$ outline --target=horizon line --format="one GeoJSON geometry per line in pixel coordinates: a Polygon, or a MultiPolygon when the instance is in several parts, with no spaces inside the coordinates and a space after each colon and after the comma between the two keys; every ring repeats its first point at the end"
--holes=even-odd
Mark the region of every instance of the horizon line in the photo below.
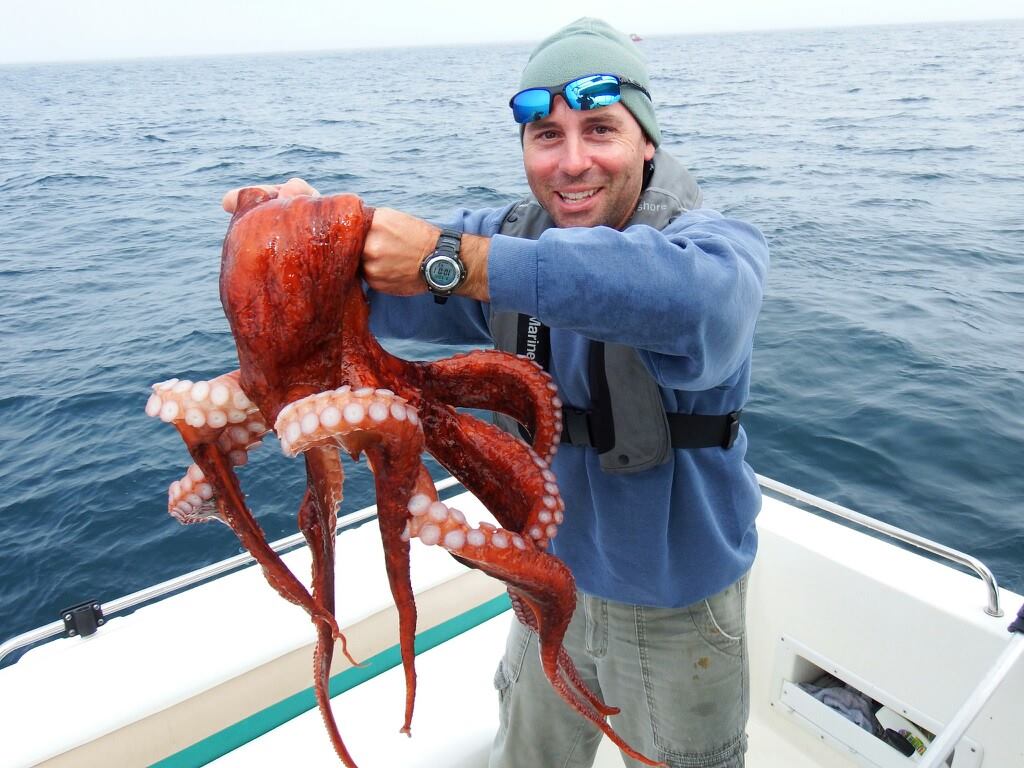
{"type": "MultiPolygon", "coordinates": [[[[8,60],[0,59],[0,67],[24,67],[69,64],[100,64],[212,58],[288,56],[304,54],[331,54],[349,52],[418,49],[470,48],[488,45],[534,45],[540,40],[494,40],[475,42],[462,41],[446,43],[414,43],[355,45],[333,48],[323,48],[213,52],[175,53],[148,55],[129,55],[100,58],[87,58],[8,60]]],[[[1014,17],[970,18],[957,18],[940,20],[860,23],[844,25],[838,24],[774,27],[754,27],[747,29],[713,30],[667,33],[643,35],[641,39],[661,39],[679,37],[723,36],[759,33],[777,33],[805,31],[849,30],[878,27],[935,26],[955,24],[981,24],[1024,21],[1023,15],[1014,17]]]]}

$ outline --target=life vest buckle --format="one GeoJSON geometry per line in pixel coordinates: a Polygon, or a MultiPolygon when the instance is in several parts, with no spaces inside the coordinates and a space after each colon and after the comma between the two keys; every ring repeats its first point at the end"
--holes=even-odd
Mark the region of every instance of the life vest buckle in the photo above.
{"type": "Polygon", "coordinates": [[[741,411],[733,411],[726,415],[726,425],[725,438],[721,446],[727,450],[732,447],[739,434],[740,418],[741,411]]]}
{"type": "Polygon", "coordinates": [[[563,426],[562,435],[562,442],[578,446],[593,446],[594,442],[591,430],[591,411],[563,406],[562,413],[563,426]]]}

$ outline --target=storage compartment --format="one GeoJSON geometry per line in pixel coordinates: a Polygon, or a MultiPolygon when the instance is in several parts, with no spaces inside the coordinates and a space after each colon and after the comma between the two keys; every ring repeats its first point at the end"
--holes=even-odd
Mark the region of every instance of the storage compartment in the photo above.
{"type": "MultiPolygon", "coordinates": [[[[772,684],[772,707],[781,714],[790,717],[838,751],[849,755],[862,765],[874,768],[909,768],[922,760],[932,736],[941,726],[925,714],[896,699],[885,691],[884,681],[867,681],[786,636],[779,641],[772,684]],[[811,690],[805,690],[800,684],[811,684],[811,690]]],[[[951,768],[982,768],[982,749],[970,739],[963,738],[946,764],[951,768]]]]}

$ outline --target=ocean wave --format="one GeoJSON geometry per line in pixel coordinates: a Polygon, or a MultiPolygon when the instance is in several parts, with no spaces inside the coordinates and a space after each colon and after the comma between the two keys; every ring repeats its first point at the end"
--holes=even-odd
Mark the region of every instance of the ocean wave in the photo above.
{"type": "Polygon", "coordinates": [[[419,97],[412,98],[390,99],[389,105],[401,104],[416,108],[427,107],[432,109],[451,108],[464,108],[466,105],[462,102],[455,99],[444,97],[433,97],[429,98],[419,97]]]}
{"type": "Polygon", "coordinates": [[[727,185],[751,184],[764,181],[764,176],[752,175],[741,175],[733,173],[719,174],[712,174],[708,173],[701,176],[701,182],[712,185],[722,184],[727,185]]]}
{"type": "Polygon", "coordinates": [[[910,208],[929,207],[933,205],[929,200],[917,198],[904,199],[898,198],[889,198],[874,197],[858,200],[852,204],[860,207],[910,208]]]}
{"type": "Polygon", "coordinates": [[[189,174],[199,174],[231,168],[241,167],[243,164],[237,161],[225,161],[223,160],[215,163],[203,165],[193,168],[188,171],[189,174]]]}
{"type": "Polygon", "coordinates": [[[282,159],[313,159],[342,158],[347,156],[346,153],[339,150],[325,149],[319,147],[300,145],[290,145],[273,153],[272,157],[282,159]]]}
{"type": "Polygon", "coordinates": [[[85,186],[106,184],[112,181],[110,177],[87,174],[78,174],[77,173],[57,173],[44,175],[36,178],[29,182],[26,186],[48,187],[62,185],[66,185],[85,186]]]}
{"type": "Polygon", "coordinates": [[[326,118],[319,118],[312,121],[314,125],[331,126],[343,126],[347,128],[359,129],[372,128],[377,125],[372,122],[355,118],[344,118],[340,119],[326,118]]]}
{"type": "Polygon", "coordinates": [[[945,146],[935,145],[901,146],[870,148],[864,148],[860,150],[865,154],[876,155],[912,155],[924,153],[943,152],[958,153],[962,152],[966,153],[979,151],[980,147],[973,145],[945,146]]]}
{"type": "Polygon", "coordinates": [[[912,181],[931,181],[958,178],[955,174],[943,172],[917,172],[915,173],[895,173],[891,175],[901,176],[912,181]]]}
{"type": "Polygon", "coordinates": [[[324,192],[328,194],[332,190],[354,186],[348,182],[360,182],[364,181],[364,177],[358,174],[345,172],[334,172],[332,173],[322,173],[317,176],[316,183],[318,189],[322,187],[324,192]]]}

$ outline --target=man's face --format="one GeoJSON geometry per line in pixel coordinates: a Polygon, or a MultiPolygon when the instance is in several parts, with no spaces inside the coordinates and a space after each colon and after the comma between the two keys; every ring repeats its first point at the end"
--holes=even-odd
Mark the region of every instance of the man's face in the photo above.
{"type": "Polygon", "coordinates": [[[559,227],[590,227],[604,225],[618,229],[625,225],[635,209],[642,187],[644,163],[653,158],[655,149],[631,114],[621,102],[587,111],[571,110],[559,95],[554,98],[551,113],[544,119],[526,124],[523,140],[524,165],[531,191],[559,227]]]}

